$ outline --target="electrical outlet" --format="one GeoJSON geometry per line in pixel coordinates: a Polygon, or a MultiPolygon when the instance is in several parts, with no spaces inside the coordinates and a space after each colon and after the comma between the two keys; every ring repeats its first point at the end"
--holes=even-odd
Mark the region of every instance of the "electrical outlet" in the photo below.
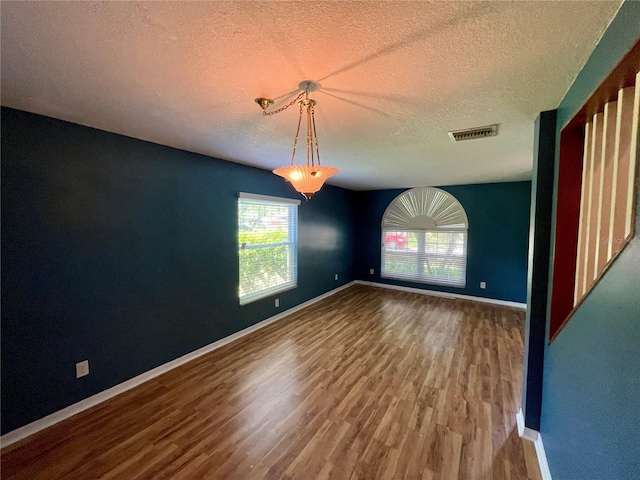
{"type": "Polygon", "coordinates": [[[337,273],[334,275],[334,280],[338,280],[339,276],[337,273]]]}
{"type": "Polygon", "coordinates": [[[371,276],[372,275],[374,274],[374,270],[372,267],[369,272],[371,276]]]}
{"type": "Polygon", "coordinates": [[[276,298],[275,301],[275,306],[276,308],[279,307],[280,303],[278,298],[276,298]]]}
{"type": "Polygon", "coordinates": [[[482,281],[484,282],[480,282],[480,288],[482,289],[486,289],[486,282],[482,281]]]}
{"type": "Polygon", "coordinates": [[[80,362],[76,363],[76,378],[79,378],[85,376],[89,374],[89,365],[88,360],[87,360],[80,362]]]}

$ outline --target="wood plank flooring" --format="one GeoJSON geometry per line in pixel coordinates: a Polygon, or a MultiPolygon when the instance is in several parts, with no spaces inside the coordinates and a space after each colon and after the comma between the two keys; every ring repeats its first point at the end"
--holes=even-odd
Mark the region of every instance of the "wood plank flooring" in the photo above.
{"type": "Polygon", "coordinates": [[[523,348],[524,313],[515,309],[354,285],[325,300],[6,448],[0,455],[2,479],[201,479],[443,479],[540,479],[533,445],[518,438],[515,417],[520,401],[523,348]]]}

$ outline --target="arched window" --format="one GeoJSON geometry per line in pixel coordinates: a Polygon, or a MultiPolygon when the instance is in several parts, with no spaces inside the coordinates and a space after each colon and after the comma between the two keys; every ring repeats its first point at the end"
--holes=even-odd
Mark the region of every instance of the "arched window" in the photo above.
{"type": "Polygon", "coordinates": [[[468,220],[462,205],[450,194],[440,189],[429,187],[419,187],[404,192],[394,199],[385,211],[382,221],[382,256],[381,277],[425,283],[464,287],[466,282],[467,240],[468,220]]]}

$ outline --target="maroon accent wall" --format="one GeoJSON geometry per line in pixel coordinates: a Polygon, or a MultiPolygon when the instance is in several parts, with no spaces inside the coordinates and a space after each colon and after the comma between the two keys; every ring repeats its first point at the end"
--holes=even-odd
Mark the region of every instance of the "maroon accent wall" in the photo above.
{"type": "Polygon", "coordinates": [[[552,293],[549,335],[550,342],[563,326],[573,308],[576,266],[582,175],[582,162],[584,150],[584,129],[578,127],[564,128],[561,134],[560,147],[560,157],[558,177],[556,228],[556,235],[553,271],[553,289],[552,293]]]}
{"type": "MultiPolygon", "coordinates": [[[[586,123],[595,113],[603,111],[604,104],[616,97],[619,89],[634,84],[640,57],[640,40],[636,40],[633,46],[587,100],[576,114],[567,122],[560,135],[556,217],[551,303],[549,323],[549,341],[551,342],[571,317],[575,310],[573,306],[575,281],[583,160],[585,134],[584,129],[586,123]]],[[[588,291],[581,301],[588,296],[588,291]]]]}

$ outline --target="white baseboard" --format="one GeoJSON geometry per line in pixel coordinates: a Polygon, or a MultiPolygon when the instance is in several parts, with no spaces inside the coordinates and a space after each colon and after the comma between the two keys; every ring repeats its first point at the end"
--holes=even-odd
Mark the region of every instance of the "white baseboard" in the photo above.
{"type": "Polygon", "coordinates": [[[523,413],[520,408],[516,416],[518,426],[518,430],[520,437],[533,443],[535,448],[542,479],[545,480],[552,480],[552,478],[543,444],[541,435],[538,431],[525,427],[523,413]]]}
{"type": "Polygon", "coordinates": [[[523,437],[524,430],[525,426],[523,412],[521,408],[517,413],[516,416],[517,425],[518,429],[518,433],[520,437],[523,437]]]}
{"type": "Polygon", "coordinates": [[[359,284],[408,292],[454,299],[459,299],[506,306],[513,307],[526,310],[526,303],[522,303],[474,296],[459,294],[409,287],[373,282],[357,280],[353,283],[359,284]]]}
{"type": "Polygon", "coordinates": [[[166,372],[184,364],[273,323],[300,310],[331,296],[356,283],[353,281],[289,309],[203,347],[112,387],[24,426],[0,436],[0,448],[3,448],[36,433],[57,423],[135,387],[166,372]]]}

